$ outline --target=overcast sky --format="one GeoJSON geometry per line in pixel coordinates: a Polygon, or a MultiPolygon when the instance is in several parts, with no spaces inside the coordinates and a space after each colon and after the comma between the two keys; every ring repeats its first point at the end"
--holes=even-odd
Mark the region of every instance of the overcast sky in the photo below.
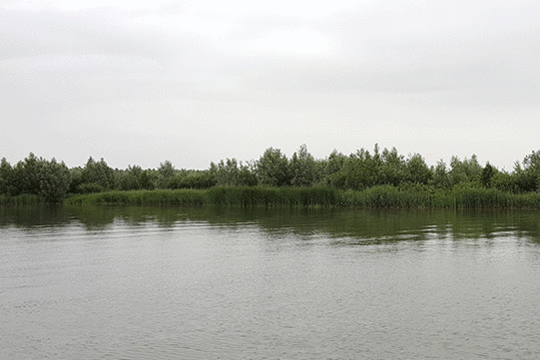
{"type": "Polygon", "coordinates": [[[153,169],[167,159],[177,168],[206,169],[212,161],[233,157],[245,161],[259,158],[268,147],[279,148],[290,157],[304,142],[315,158],[325,158],[335,149],[347,155],[361,148],[372,150],[376,142],[382,148],[396,147],[401,155],[420,153],[431,166],[442,158],[448,165],[453,154],[463,158],[476,154],[483,165],[487,160],[501,169],[513,170],[513,163],[540,147],[540,1],[436,1],[367,0],[345,1],[258,1],[43,1],[0,0],[0,156],[14,164],[32,152],[41,157],[64,160],[69,167],[84,165],[89,157],[104,158],[111,167],[124,168],[131,164],[153,169]]]}

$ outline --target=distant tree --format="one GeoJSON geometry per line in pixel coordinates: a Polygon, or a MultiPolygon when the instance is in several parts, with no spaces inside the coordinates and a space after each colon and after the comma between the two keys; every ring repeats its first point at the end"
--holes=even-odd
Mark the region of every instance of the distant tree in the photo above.
{"type": "Polygon", "coordinates": [[[303,144],[298,151],[294,153],[289,163],[289,173],[291,177],[290,183],[294,186],[311,186],[315,183],[316,179],[316,163],[314,157],[309,153],[305,144],[303,144]]]}
{"type": "Polygon", "coordinates": [[[146,190],[154,188],[153,182],[151,178],[150,170],[143,170],[140,166],[136,165],[132,166],[130,165],[126,170],[122,171],[115,171],[117,178],[116,182],[119,186],[121,190],[139,190],[146,189],[146,190]]]}
{"type": "Polygon", "coordinates": [[[450,187],[450,181],[445,162],[442,159],[437,162],[437,164],[433,172],[433,176],[432,180],[434,185],[438,188],[442,188],[447,189],[450,187]]]}
{"type": "Polygon", "coordinates": [[[217,165],[212,162],[210,166],[210,172],[215,176],[216,185],[221,186],[257,186],[258,180],[255,174],[255,170],[256,166],[253,162],[245,164],[242,163],[233,158],[231,159],[227,158],[226,161],[221,160],[217,165]]]}
{"type": "Polygon", "coordinates": [[[220,186],[237,186],[239,182],[240,170],[238,166],[238,161],[234,158],[231,159],[227,158],[226,161],[222,160],[216,165],[212,162],[210,166],[210,170],[214,175],[216,180],[216,184],[220,186]]]}
{"type": "Polygon", "coordinates": [[[103,158],[97,163],[92,157],[90,157],[82,171],[81,175],[83,184],[95,184],[104,190],[110,190],[115,188],[115,177],[114,170],[107,165],[103,158]]]}
{"type": "Polygon", "coordinates": [[[286,186],[290,185],[290,175],[288,169],[288,158],[278,149],[268,148],[260,158],[257,163],[257,176],[261,185],[272,186],[286,186]]]}
{"type": "Polygon", "coordinates": [[[12,167],[5,157],[3,157],[0,162],[0,195],[4,195],[9,196],[14,195],[16,189],[13,183],[14,181],[14,171],[12,167]]]}
{"type": "Polygon", "coordinates": [[[406,178],[409,182],[414,183],[427,185],[433,176],[432,172],[428,166],[425,162],[422,156],[418,154],[413,154],[408,160],[406,166],[407,170],[407,174],[406,178]]]}
{"type": "Polygon", "coordinates": [[[167,160],[162,163],[160,163],[160,165],[157,171],[158,174],[157,179],[157,187],[160,188],[167,188],[168,184],[175,174],[175,170],[173,165],[172,164],[169,160],[167,160]]]}
{"type": "Polygon", "coordinates": [[[325,170],[327,175],[330,175],[335,173],[341,170],[347,158],[347,156],[341,153],[339,153],[335,149],[329,156],[325,170]]]}
{"type": "Polygon", "coordinates": [[[395,147],[390,151],[385,148],[382,153],[382,162],[378,184],[386,184],[390,185],[397,186],[403,181],[405,180],[407,172],[407,165],[402,155],[399,155],[395,147]]]}
{"type": "Polygon", "coordinates": [[[343,174],[345,187],[355,190],[363,190],[369,187],[376,185],[379,179],[381,167],[381,159],[378,153],[378,147],[374,157],[367,150],[361,149],[356,152],[356,154],[351,154],[345,163],[342,170],[343,174]]]}
{"type": "Polygon", "coordinates": [[[246,164],[244,164],[241,161],[240,164],[237,182],[237,186],[255,186],[258,184],[258,180],[256,176],[256,166],[254,162],[249,162],[246,164]]]}
{"type": "Polygon", "coordinates": [[[521,179],[521,186],[524,191],[536,191],[540,190],[540,150],[538,151],[532,151],[532,153],[526,156],[523,161],[523,171],[516,171],[521,179]]]}
{"type": "Polygon", "coordinates": [[[28,157],[23,160],[18,162],[14,169],[14,177],[16,180],[14,184],[16,188],[15,195],[22,194],[33,194],[38,195],[40,191],[40,180],[39,175],[42,159],[38,159],[33,153],[30,153],[28,157]]]}
{"type": "Polygon", "coordinates": [[[58,164],[54,158],[49,162],[45,161],[41,161],[40,171],[38,176],[40,185],[39,195],[50,203],[56,203],[61,202],[66,195],[69,189],[71,181],[71,174],[64,162],[59,163],[58,164]]]}
{"type": "Polygon", "coordinates": [[[192,172],[184,178],[182,179],[181,186],[183,188],[199,189],[203,189],[212,187],[216,185],[216,181],[214,176],[208,171],[195,171],[197,172],[192,172]]]}
{"type": "Polygon", "coordinates": [[[328,185],[335,186],[340,188],[344,187],[344,180],[343,176],[336,175],[342,170],[345,163],[347,159],[347,156],[341,153],[338,153],[337,150],[333,150],[326,160],[321,161],[322,179],[322,185],[328,185]]]}
{"type": "Polygon", "coordinates": [[[478,162],[476,155],[473,154],[470,160],[466,158],[462,161],[454,155],[451,159],[449,177],[451,185],[454,186],[461,183],[471,183],[480,182],[480,176],[483,169],[478,162]]]}
{"type": "Polygon", "coordinates": [[[494,167],[488,162],[487,162],[481,173],[480,178],[481,182],[484,187],[488,188],[492,186],[492,180],[494,176],[497,172],[497,169],[494,167]]]}
{"type": "Polygon", "coordinates": [[[70,169],[71,179],[71,180],[68,192],[72,194],[81,193],[82,193],[81,190],[80,186],[82,185],[82,171],[83,169],[79,166],[70,169]]]}
{"type": "MultiPolygon", "coordinates": [[[[28,157],[23,160],[18,162],[12,172],[10,181],[14,185],[10,186],[9,195],[31,194],[40,196],[46,201],[52,203],[60,202],[64,198],[68,191],[71,181],[71,175],[69,170],[63,162],[58,163],[54,158],[50,161],[37,157],[31,152],[28,157]]],[[[3,172],[8,169],[6,161],[2,163],[3,172]]]]}
{"type": "Polygon", "coordinates": [[[216,179],[214,174],[209,170],[198,171],[196,170],[180,170],[169,182],[168,188],[173,189],[203,189],[210,188],[216,185],[216,179]]]}

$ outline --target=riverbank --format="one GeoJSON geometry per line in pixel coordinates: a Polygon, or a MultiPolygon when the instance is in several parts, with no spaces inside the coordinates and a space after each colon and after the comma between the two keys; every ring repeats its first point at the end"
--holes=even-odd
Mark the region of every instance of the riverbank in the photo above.
{"type": "Polygon", "coordinates": [[[322,187],[286,187],[282,188],[266,187],[216,187],[200,190],[193,189],[161,190],[112,191],[72,196],[65,200],[64,204],[75,205],[91,204],[104,205],[110,204],[123,205],[166,205],[189,206],[278,207],[282,206],[297,207],[346,207],[412,209],[427,208],[484,209],[497,209],[501,208],[516,209],[540,209],[540,193],[515,194],[494,189],[474,188],[455,188],[451,190],[445,190],[424,186],[411,186],[403,189],[391,186],[376,186],[362,191],[344,190],[322,187]]]}
{"type": "Polygon", "coordinates": [[[37,195],[29,194],[23,194],[16,196],[10,196],[0,195],[0,205],[32,205],[43,204],[47,202],[41,197],[37,195]]]}

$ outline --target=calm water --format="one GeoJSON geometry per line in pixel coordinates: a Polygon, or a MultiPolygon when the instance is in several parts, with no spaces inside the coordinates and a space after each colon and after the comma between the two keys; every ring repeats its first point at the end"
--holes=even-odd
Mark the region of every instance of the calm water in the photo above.
{"type": "Polygon", "coordinates": [[[165,208],[94,208],[0,207],[0,359],[446,359],[539,359],[540,353],[540,212],[373,211],[331,210],[244,210],[165,208]]]}

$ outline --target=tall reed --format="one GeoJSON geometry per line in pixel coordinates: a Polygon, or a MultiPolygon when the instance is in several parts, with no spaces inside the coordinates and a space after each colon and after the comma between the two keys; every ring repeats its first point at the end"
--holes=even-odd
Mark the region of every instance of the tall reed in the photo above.
{"type": "Polygon", "coordinates": [[[41,204],[45,202],[44,199],[36,195],[30,194],[24,194],[16,196],[10,196],[0,195],[0,205],[28,205],[41,204]]]}
{"type": "Polygon", "coordinates": [[[372,187],[362,191],[340,190],[328,187],[241,187],[213,187],[209,189],[201,189],[114,191],[73,196],[65,200],[65,204],[108,204],[131,205],[158,205],[248,207],[338,207],[411,209],[434,208],[467,209],[512,208],[540,209],[540,193],[514,194],[493,189],[475,188],[455,188],[451,190],[438,189],[426,186],[410,186],[403,189],[388,185],[372,187]]]}

